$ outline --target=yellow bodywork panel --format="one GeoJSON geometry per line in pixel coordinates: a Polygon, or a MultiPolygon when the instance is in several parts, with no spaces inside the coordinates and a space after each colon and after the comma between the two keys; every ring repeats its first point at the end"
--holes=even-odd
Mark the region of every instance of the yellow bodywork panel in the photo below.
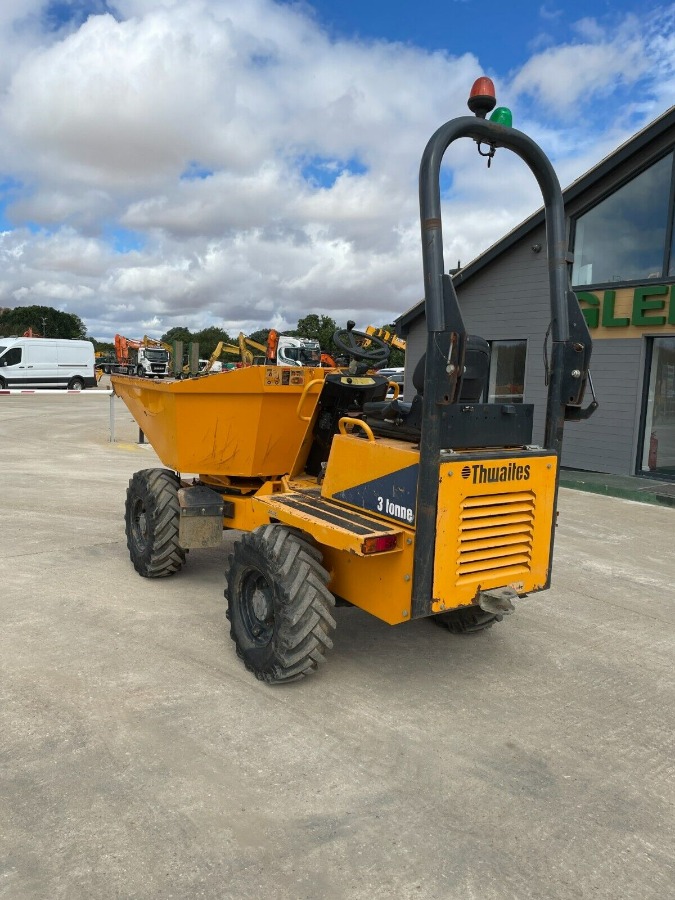
{"type": "Polygon", "coordinates": [[[479,590],[510,586],[521,594],[536,591],[546,586],[549,575],[557,460],[553,455],[508,455],[503,458],[479,458],[441,464],[432,608],[434,612],[471,603],[479,590]]]}
{"type": "Polygon", "coordinates": [[[122,398],[164,465],[179,472],[218,476],[270,478],[292,472],[311,425],[325,373],[321,368],[252,366],[206,376],[174,381],[114,375],[111,380],[116,394],[122,398]]]}
{"type": "Polygon", "coordinates": [[[337,596],[346,599],[357,607],[392,625],[407,621],[410,617],[413,566],[414,538],[413,533],[403,531],[402,552],[377,554],[368,557],[351,555],[329,547],[322,547],[323,565],[331,572],[330,590],[337,596]]]}
{"type": "Polygon", "coordinates": [[[350,435],[336,435],[333,439],[330,455],[321,492],[323,497],[332,499],[400,523],[407,527],[414,527],[417,478],[417,469],[419,462],[419,452],[412,443],[379,437],[374,440],[363,438],[363,432],[357,431],[350,435]]]}
{"type": "MultiPolygon", "coordinates": [[[[511,585],[520,595],[542,589],[548,582],[555,492],[557,458],[540,450],[505,452],[503,456],[478,450],[440,464],[436,546],[428,551],[434,553],[433,612],[441,612],[473,603],[479,591],[511,585]]],[[[406,550],[414,546],[417,482],[419,453],[414,445],[390,439],[368,440],[360,430],[351,435],[339,435],[334,438],[321,496],[402,526],[406,550]]],[[[403,612],[409,613],[412,554],[382,567],[371,560],[343,560],[331,551],[336,593],[388,622],[404,621],[403,612]]]]}

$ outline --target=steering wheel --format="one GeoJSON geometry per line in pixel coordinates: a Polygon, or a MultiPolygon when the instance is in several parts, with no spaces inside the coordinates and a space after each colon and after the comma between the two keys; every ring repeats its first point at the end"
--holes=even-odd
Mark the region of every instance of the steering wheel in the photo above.
{"type": "Polygon", "coordinates": [[[378,337],[354,330],[355,321],[349,320],[346,329],[338,329],[333,336],[333,342],[338,349],[355,360],[367,363],[374,368],[383,364],[389,357],[391,349],[387,343],[378,337]],[[364,341],[370,343],[367,348],[362,347],[364,341]]]}

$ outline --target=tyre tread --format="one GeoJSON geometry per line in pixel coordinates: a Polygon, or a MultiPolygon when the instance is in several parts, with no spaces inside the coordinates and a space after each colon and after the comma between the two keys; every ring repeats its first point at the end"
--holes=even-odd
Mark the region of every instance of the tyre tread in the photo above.
{"type": "Polygon", "coordinates": [[[230,622],[230,636],[235,643],[238,655],[257,678],[269,683],[284,683],[304,677],[314,672],[325,660],[325,653],[332,648],[331,632],[337,626],[331,612],[336,602],[328,588],[329,574],[323,566],[321,553],[300,530],[271,523],[246,534],[234,544],[233,551],[229,558],[225,594],[228,604],[227,616],[230,622]],[[277,621],[273,643],[273,651],[267,663],[261,667],[255,666],[239,642],[235,621],[233,587],[237,582],[236,569],[251,554],[260,560],[261,564],[274,580],[280,603],[274,615],[277,621]]]}
{"type": "Polygon", "coordinates": [[[134,567],[142,576],[153,578],[170,576],[179,571],[185,563],[185,551],[178,542],[180,511],[177,494],[179,480],[175,473],[167,469],[146,469],[135,473],[130,480],[127,495],[126,531],[127,544],[134,567]],[[146,553],[140,554],[134,544],[132,531],[129,520],[129,509],[134,497],[140,495],[146,494],[146,514],[152,518],[152,534],[151,545],[146,553]]]}

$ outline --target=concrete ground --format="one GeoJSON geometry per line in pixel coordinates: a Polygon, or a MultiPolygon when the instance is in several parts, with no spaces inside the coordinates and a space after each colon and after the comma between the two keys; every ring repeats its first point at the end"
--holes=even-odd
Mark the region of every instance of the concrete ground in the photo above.
{"type": "Polygon", "coordinates": [[[116,898],[203,898],[487,900],[561,898],[661,900],[675,896],[675,749],[673,745],[675,597],[674,510],[571,490],[561,491],[553,590],[522,600],[515,615],[478,637],[453,637],[424,620],[392,628],[354,609],[338,608],[335,649],[318,676],[277,689],[258,683],[238,661],[226,629],[222,584],[229,535],[222,550],[193,551],[179,576],[153,581],[138,578],[128,560],[122,519],[126,484],[133,471],[158,464],[151,448],[136,446],[137,429],[119,400],[115,400],[118,444],[108,443],[109,400],[88,391],[81,395],[0,397],[0,536],[0,899],[9,900],[116,898]]]}

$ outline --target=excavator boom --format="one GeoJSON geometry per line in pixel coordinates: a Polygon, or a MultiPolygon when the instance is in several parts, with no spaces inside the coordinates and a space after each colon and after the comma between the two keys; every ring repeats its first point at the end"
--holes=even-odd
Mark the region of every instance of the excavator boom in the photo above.
{"type": "Polygon", "coordinates": [[[367,326],[366,333],[379,338],[394,347],[401,350],[405,351],[406,347],[406,341],[400,338],[396,335],[383,328],[377,328],[373,326],[367,326]]]}

